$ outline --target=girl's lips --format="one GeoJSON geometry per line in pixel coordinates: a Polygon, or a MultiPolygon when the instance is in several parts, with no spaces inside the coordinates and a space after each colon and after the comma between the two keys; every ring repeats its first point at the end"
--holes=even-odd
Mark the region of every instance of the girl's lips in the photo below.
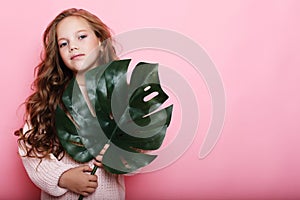
{"type": "Polygon", "coordinates": [[[72,60],[78,57],[83,56],[85,55],[83,54],[78,54],[71,56],[70,60],[71,59],[72,60]]]}

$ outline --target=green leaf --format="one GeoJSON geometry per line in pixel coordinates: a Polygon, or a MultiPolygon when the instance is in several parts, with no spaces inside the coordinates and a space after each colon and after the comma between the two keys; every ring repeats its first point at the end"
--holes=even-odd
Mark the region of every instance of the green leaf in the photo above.
{"type": "Polygon", "coordinates": [[[63,94],[62,101],[74,120],[69,119],[63,110],[58,107],[56,111],[56,126],[59,140],[68,154],[78,162],[86,162],[97,156],[106,143],[110,144],[110,146],[104,155],[102,162],[105,169],[111,173],[120,174],[130,173],[138,169],[147,165],[155,159],[157,155],[150,155],[142,152],[149,150],[156,150],[161,146],[167,129],[170,123],[172,111],[172,105],[165,108],[161,108],[163,103],[169,98],[161,88],[158,73],[158,65],[142,62],[135,67],[132,73],[129,84],[127,82],[128,77],[127,72],[130,59],[126,60],[118,60],[105,65],[100,66],[91,70],[86,73],[86,86],[89,98],[96,112],[96,117],[92,115],[88,107],[77,83],[74,78],[69,84],[63,94]]]}

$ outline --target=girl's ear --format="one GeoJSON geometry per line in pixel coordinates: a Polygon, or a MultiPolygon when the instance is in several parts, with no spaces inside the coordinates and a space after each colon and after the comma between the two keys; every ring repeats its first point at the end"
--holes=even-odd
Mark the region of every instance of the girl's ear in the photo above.
{"type": "Polygon", "coordinates": [[[102,43],[99,39],[99,46],[100,52],[103,52],[103,48],[102,43]]]}

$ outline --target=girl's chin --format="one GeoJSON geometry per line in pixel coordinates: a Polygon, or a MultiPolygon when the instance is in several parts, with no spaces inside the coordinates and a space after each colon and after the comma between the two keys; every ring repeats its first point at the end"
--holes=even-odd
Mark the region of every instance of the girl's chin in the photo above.
{"type": "Polygon", "coordinates": [[[91,63],[85,62],[79,63],[79,62],[77,63],[71,67],[72,71],[76,72],[77,73],[81,72],[85,72],[96,67],[98,63],[97,64],[95,63],[91,63]]]}
{"type": "Polygon", "coordinates": [[[91,66],[85,66],[83,67],[79,67],[75,68],[75,71],[78,73],[83,73],[89,71],[89,70],[95,68],[91,66]]]}

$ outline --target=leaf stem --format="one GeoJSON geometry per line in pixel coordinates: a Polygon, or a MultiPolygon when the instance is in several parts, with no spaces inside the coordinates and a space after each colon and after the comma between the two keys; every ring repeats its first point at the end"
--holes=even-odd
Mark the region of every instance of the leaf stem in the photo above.
{"type": "Polygon", "coordinates": [[[94,175],[98,168],[98,166],[94,165],[94,167],[91,173],[91,175],[94,175]]]}
{"type": "MultiPolygon", "coordinates": [[[[107,142],[108,145],[111,141],[111,140],[114,136],[118,128],[117,124],[114,128],[113,132],[112,132],[111,136],[107,142]]],[[[94,175],[98,168],[99,167],[95,165],[91,173],[91,175],[94,175]]],[[[124,111],[119,121],[123,120],[121,119],[124,118],[125,114],[125,111],[124,111]]],[[[83,200],[83,198],[84,198],[81,194],[78,199],[79,200],[83,200]]],[[[127,107],[126,110],[128,109],[127,107]]]]}

